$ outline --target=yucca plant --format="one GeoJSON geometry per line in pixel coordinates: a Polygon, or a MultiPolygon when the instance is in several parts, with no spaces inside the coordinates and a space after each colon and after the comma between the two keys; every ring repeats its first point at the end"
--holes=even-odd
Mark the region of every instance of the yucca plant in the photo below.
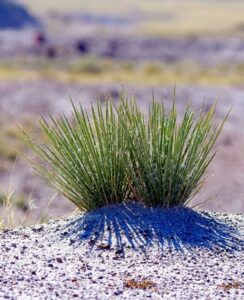
{"type": "Polygon", "coordinates": [[[51,121],[47,122],[43,117],[40,121],[41,127],[48,141],[47,145],[37,144],[21,129],[22,136],[25,141],[41,159],[42,163],[32,162],[36,171],[42,175],[50,185],[74,203],[79,209],[88,211],[106,205],[119,203],[132,198],[151,206],[159,205],[163,207],[181,206],[186,205],[199,190],[205,181],[203,174],[216,153],[212,148],[222,129],[224,122],[216,123],[214,118],[215,104],[206,113],[203,108],[199,115],[195,115],[194,111],[188,106],[181,122],[178,121],[175,103],[167,114],[163,104],[153,100],[148,114],[144,115],[135,101],[122,94],[119,105],[115,106],[112,101],[105,101],[104,108],[98,100],[95,105],[91,105],[91,116],[80,105],[78,109],[73,103],[73,120],[69,121],[65,115],[56,120],[51,117],[51,121]]]}
{"type": "Polygon", "coordinates": [[[107,100],[104,109],[99,101],[91,105],[91,117],[81,106],[77,107],[72,103],[73,109],[73,120],[69,121],[65,115],[56,120],[52,117],[49,123],[43,118],[39,121],[45,136],[48,141],[48,145],[37,144],[21,129],[22,138],[34,151],[41,159],[44,164],[39,162],[37,163],[32,161],[33,166],[37,172],[42,175],[49,185],[61,193],[75,204],[79,209],[88,211],[102,206],[121,202],[129,197],[130,189],[127,178],[127,170],[128,162],[124,151],[126,148],[125,129],[121,122],[118,121],[117,112],[112,101],[107,100]]]}
{"type": "Polygon", "coordinates": [[[127,148],[130,158],[129,170],[130,184],[135,198],[142,200],[145,204],[152,206],[159,205],[163,207],[181,206],[186,205],[199,190],[205,181],[203,175],[206,169],[217,152],[212,150],[214,144],[220,133],[223,126],[224,122],[216,123],[214,117],[215,108],[216,104],[214,103],[207,113],[203,108],[197,117],[190,107],[187,107],[182,121],[178,123],[177,113],[174,100],[171,110],[166,114],[163,103],[158,103],[154,98],[149,110],[149,115],[144,115],[134,100],[127,100],[122,103],[123,108],[119,114],[126,133],[127,148]]]}

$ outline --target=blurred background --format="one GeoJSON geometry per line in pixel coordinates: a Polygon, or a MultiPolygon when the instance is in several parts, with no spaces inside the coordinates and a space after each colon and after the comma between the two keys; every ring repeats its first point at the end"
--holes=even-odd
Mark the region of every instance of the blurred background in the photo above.
{"type": "Polygon", "coordinates": [[[0,0],[0,219],[10,226],[42,222],[54,217],[66,215],[74,210],[73,205],[45,185],[19,153],[30,154],[19,139],[17,126],[21,126],[34,136],[41,138],[38,123],[39,115],[58,114],[62,112],[70,113],[71,107],[69,97],[87,107],[92,99],[97,96],[102,99],[108,94],[117,99],[122,88],[136,96],[141,106],[146,109],[151,99],[152,90],[159,97],[165,99],[166,105],[170,105],[175,84],[178,110],[182,112],[189,100],[197,111],[205,98],[206,110],[215,99],[219,98],[216,118],[223,118],[232,105],[232,111],[217,145],[219,151],[208,171],[211,176],[200,194],[193,200],[193,204],[200,203],[199,209],[233,213],[244,212],[244,128],[244,1],[204,0],[149,0],[101,0],[97,1],[65,0],[0,0]]]}

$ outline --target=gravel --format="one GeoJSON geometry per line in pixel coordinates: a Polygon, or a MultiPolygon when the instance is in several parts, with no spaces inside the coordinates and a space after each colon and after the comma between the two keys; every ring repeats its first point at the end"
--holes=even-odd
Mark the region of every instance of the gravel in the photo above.
{"type": "Polygon", "coordinates": [[[46,224],[18,228],[13,230],[4,230],[0,232],[0,299],[130,299],[244,299],[244,259],[243,255],[244,245],[244,223],[243,214],[225,214],[209,212],[199,212],[188,209],[175,209],[147,208],[135,203],[124,203],[116,206],[105,207],[89,213],[72,215],[66,218],[52,221],[46,224]]]}

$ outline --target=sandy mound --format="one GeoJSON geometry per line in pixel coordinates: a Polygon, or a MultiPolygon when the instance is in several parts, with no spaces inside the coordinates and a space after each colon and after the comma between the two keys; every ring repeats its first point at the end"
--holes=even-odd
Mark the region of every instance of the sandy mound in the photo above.
{"type": "Polygon", "coordinates": [[[201,213],[186,209],[177,209],[163,210],[159,208],[151,209],[135,204],[124,204],[117,206],[102,208],[96,211],[36,226],[3,231],[0,235],[0,258],[2,274],[0,272],[0,298],[7,296],[14,299],[68,299],[74,297],[81,299],[232,299],[240,299],[244,296],[242,266],[244,262],[243,253],[244,247],[243,232],[244,226],[243,215],[232,215],[216,213],[201,213]]]}

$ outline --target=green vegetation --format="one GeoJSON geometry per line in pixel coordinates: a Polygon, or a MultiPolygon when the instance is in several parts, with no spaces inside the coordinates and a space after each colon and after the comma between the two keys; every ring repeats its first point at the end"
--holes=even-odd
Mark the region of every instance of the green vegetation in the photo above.
{"type": "Polygon", "coordinates": [[[65,115],[55,121],[52,117],[52,123],[48,124],[43,118],[40,122],[41,126],[46,137],[49,141],[49,145],[40,145],[36,144],[22,131],[23,137],[29,146],[49,165],[49,169],[39,164],[34,164],[34,168],[45,178],[50,185],[60,192],[82,210],[90,210],[102,206],[120,202],[127,198],[130,190],[127,180],[127,165],[126,156],[123,151],[126,147],[126,143],[124,129],[122,125],[115,116],[115,109],[112,102],[106,102],[104,112],[99,101],[96,106],[92,105],[92,121],[90,121],[88,114],[80,107],[79,111],[74,105],[73,110],[74,126],[69,122],[65,115]]]}
{"type": "Polygon", "coordinates": [[[74,74],[93,74],[95,75],[103,73],[106,70],[112,71],[113,67],[113,63],[108,60],[102,60],[95,56],[88,56],[84,59],[80,59],[82,60],[77,61],[69,66],[68,67],[68,71],[69,71],[74,74]]]}
{"type": "MultiPolygon", "coordinates": [[[[23,143],[19,140],[18,132],[18,128],[17,126],[12,124],[16,121],[10,116],[0,116],[0,162],[2,167],[6,162],[8,165],[12,163],[17,159],[20,150],[21,151],[26,151],[27,149],[23,147],[23,143]]],[[[38,133],[38,129],[36,127],[34,117],[33,119],[26,116],[22,116],[19,121],[19,124],[21,124],[23,128],[28,128],[29,131],[36,134],[38,133]]]]}
{"type": "Polygon", "coordinates": [[[6,192],[2,190],[1,185],[0,188],[0,229],[7,228],[11,228],[15,227],[15,225],[23,224],[25,217],[16,214],[16,208],[17,208],[21,209],[22,213],[27,214],[28,214],[29,206],[28,201],[26,198],[22,197],[15,197],[13,193],[10,189],[6,192]]]}
{"type": "Polygon", "coordinates": [[[49,143],[45,145],[36,143],[25,131],[21,130],[22,138],[34,151],[41,158],[42,162],[32,162],[34,169],[44,177],[48,184],[61,193],[71,201],[81,210],[90,210],[102,206],[121,202],[132,198],[143,202],[148,205],[160,205],[164,207],[169,207],[187,204],[188,200],[196,194],[204,182],[202,176],[215,154],[211,151],[224,123],[216,124],[214,120],[215,103],[206,114],[203,109],[197,118],[191,109],[187,106],[182,123],[178,124],[176,108],[174,103],[170,112],[166,114],[162,103],[158,103],[154,100],[149,110],[149,119],[144,115],[135,101],[123,94],[117,107],[110,98],[106,100],[104,109],[99,100],[91,106],[91,117],[80,105],[79,109],[73,105],[73,120],[69,121],[65,115],[56,120],[51,117],[51,123],[41,118],[40,125],[49,143]]]}
{"type": "Polygon", "coordinates": [[[206,114],[203,108],[199,116],[196,117],[194,112],[187,106],[182,122],[178,123],[176,107],[174,103],[169,113],[166,114],[163,103],[159,103],[154,100],[150,107],[148,119],[140,110],[135,101],[123,102],[124,114],[121,119],[126,129],[127,149],[130,156],[129,172],[133,191],[136,198],[141,200],[149,206],[159,205],[165,207],[179,206],[186,205],[195,195],[199,190],[205,181],[202,177],[206,169],[216,153],[211,151],[215,142],[221,131],[224,122],[218,125],[214,121],[215,103],[206,114]]]}
{"type": "Polygon", "coordinates": [[[12,129],[9,125],[9,127],[5,125],[4,127],[2,124],[0,132],[0,161],[2,160],[13,161],[15,160],[18,154],[18,152],[14,146],[16,139],[16,138],[12,129]]]}
{"type": "Polygon", "coordinates": [[[28,199],[23,196],[16,197],[11,194],[9,195],[0,191],[0,206],[6,206],[13,205],[18,208],[24,211],[27,211],[29,206],[28,201],[28,199]]]}
{"type": "Polygon", "coordinates": [[[36,210],[37,206],[34,204],[34,200],[32,198],[32,194],[21,193],[17,193],[14,189],[13,182],[14,170],[10,177],[8,186],[4,189],[0,184],[0,230],[5,229],[14,228],[18,226],[26,226],[46,222],[51,218],[49,210],[51,205],[55,199],[56,195],[52,196],[48,201],[43,211],[36,214],[36,210]]]}
{"type": "Polygon", "coordinates": [[[111,83],[143,85],[168,85],[175,81],[180,85],[192,84],[217,86],[224,85],[243,85],[244,65],[240,63],[231,65],[225,64],[206,66],[200,64],[192,61],[187,61],[168,63],[163,63],[155,61],[138,63],[129,61],[120,61],[102,58],[88,56],[83,58],[64,62],[58,60],[51,62],[42,61],[41,59],[26,60],[18,61],[18,60],[0,65],[0,80],[24,81],[46,79],[56,80],[61,82],[70,83],[92,84],[111,83]]]}

